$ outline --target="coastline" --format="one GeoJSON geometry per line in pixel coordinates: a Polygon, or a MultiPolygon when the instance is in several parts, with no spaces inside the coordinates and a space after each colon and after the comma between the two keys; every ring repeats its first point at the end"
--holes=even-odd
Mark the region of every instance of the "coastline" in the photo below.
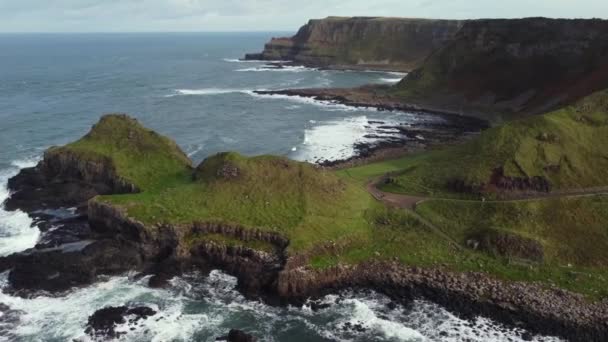
{"type": "MultiPolygon", "coordinates": [[[[480,315],[491,318],[508,326],[527,329],[530,333],[559,336],[574,341],[605,341],[608,337],[608,300],[591,302],[582,295],[560,289],[532,283],[503,281],[481,273],[450,271],[439,266],[427,268],[408,266],[397,261],[376,259],[352,265],[347,264],[318,269],[308,266],[310,253],[289,255],[286,250],[291,241],[275,233],[224,224],[197,223],[181,226],[159,223],[152,227],[129,217],[125,212],[92,198],[88,203],[86,222],[91,226],[93,243],[65,253],[54,249],[39,249],[2,258],[3,269],[17,267],[17,274],[9,277],[17,295],[30,295],[41,289],[59,294],[76,286],[84,286],[95,282],[98,276],[134,271],[152,275],[149,286],[163,287],[169,279],[190,270],[221,270],[238,278],[238,290],[248,298],[261,300],[273,305],[302,304],[305,300],[347,289],[370,289],[387,295],[395,301],[406,304],[415,299],[425,299],[443,306],[460,317],[471,318],[480,315]],[[210,241],[190,245],[185,237],[192,232],[199,234],[220,234],[227,238],[244,242],[259,241],[274,247],[269,250],[262,251],[243,246],[229,246],[210,241]],[[41,273],[32,279],[32,266],[41,273]],[[61,277],[46,278],[60,271],[61,277]],[[90,272],[79,274],[87,268],[90,272]],[[46,260],[42,265],[37,264],[41,260],[46,260]]],[[[319,251],[331,252],[340,247],[329,244],[318,247],[319,251]]],[[[33,175],[31,170],[25,174],[33,175]]]]}

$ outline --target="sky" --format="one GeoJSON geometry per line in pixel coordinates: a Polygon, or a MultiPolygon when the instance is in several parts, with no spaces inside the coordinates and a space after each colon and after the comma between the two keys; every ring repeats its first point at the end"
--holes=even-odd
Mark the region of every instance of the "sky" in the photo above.
{"type": "Polygon", "coordinates": [[[389,16],[458,19],[491,18],[511,18],[533,16],[572,18],[608,18],[608,0],[300,0],[296,1],[290,0],[0,0],[0,32],[123,32],[228,31],[294,31],[310,19],[334,15],[341,16],[389,16]]]}

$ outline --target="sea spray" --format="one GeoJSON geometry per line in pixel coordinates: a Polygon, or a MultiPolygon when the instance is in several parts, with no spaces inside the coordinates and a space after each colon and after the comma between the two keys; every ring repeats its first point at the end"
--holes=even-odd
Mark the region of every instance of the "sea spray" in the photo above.
{"type": "Polygon", "coordinates": [[[0,256],[4,256],[34,247],[40,236],[40,230],[36,227],[32,227],[33,220],[25,213],[21,211],[7,211],[4,207],[3,203],[10,195],[7,185],[9,179],[18,173],[21,168],[32,167],[36,165],[37,159],[31,158],[30,159],[18,160],[12,162],[11,167],[0,171],[0,256]]]}

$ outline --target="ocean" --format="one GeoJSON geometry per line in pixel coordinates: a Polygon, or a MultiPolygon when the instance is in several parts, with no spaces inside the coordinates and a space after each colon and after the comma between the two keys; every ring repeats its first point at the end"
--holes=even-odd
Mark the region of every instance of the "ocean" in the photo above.
{"type": "MultiPolygon", "coordinates": [[[[328,71],[301,67],[271,68],[261,62],[242,62],[237,60],[248,52],[259,51],[268,38],[286,33],[264,33],[68,34],[0,34],[0,203],[10,195],[5,182],[22,168],[35,165],[46,148],[79,139],[105,113],[127,113],[137,118],[145,125],[174,139],[195,162],[220,151],[237,151],[247,155],[275,154],[310,162],[348,158],[356,153],[354,143],[370,143],[395,133],[378,133],[378,124],[413,124],[421,121],[440,122],[441,118],[433,115],[402,112],[384,112],[369,108],[355,108],[307,99],[254,94],[254,90],[318,87],[349,87],[372,83],[389,84],[398,82],[404,74],[367,71],[328,71]]],[[[314,312],[309,304],[299,307],[276,307],[245,299],[235,289],[236,279],[214,270],[208,278],[193,273],[174,279],[168,289],[151,289],[145,286],[146,279],[138,279],[132,274],[101,279],[97,284],[74,290],[63,296],[41,296],[25,299],[0,292],[0,341],[89,341],[84,331],[89,315],[106,306],[145,305],[157,310],[158,314],[136,324],[122,326],[124,341],[213,341],[233,328],[241,329],[267,341],[521,341],[522,331],[506,328],[486,318],[463,320],[434,304],[424,301],[416,301],[407,306],[391,305],[389,299],[377,293],[344,291],[321,299],[330,307],[314,312]]],[[[32,248],[42,236],[25,212],[8,212],[0,207],[0,256],[32,248]]],[[[7,288],[7,273],[0,275],[0,288],[7,288]]],[[[537,336],[536,341],[558,341],[554,338],[537,336]]]]}

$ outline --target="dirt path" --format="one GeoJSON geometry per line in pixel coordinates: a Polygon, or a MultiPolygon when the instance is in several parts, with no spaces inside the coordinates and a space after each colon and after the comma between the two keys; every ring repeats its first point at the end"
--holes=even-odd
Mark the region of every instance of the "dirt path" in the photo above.
{"type": "Polygon", "coordinates": [[[523,196],[520,198],[513,198],[506,200],[494,200],[490,201],[474,200],[455,199],[432,197],[419,196],[403,194],[388,193],[378,189],[377,185],[386,179],[390,175],[386,175],[369,182],[366,187],[367,191],[377,200],[391,207],[410,211],[420,222],[447,241],[456,248],[460,250],[465,249],[462,245],[441,229],[416,212],[416,205],[427,200],[435,200],[465,202],[488,203],[498,203],[521,202],[538,200],[556,198],[572,198],[587,197],[608,194],[608,187],[602,187],[555,192],[533,196],[523,196]]]}
{"type": "Polygon", "coordinates": [[[522,202],[547,199],[564,198],[573,198],[588,197],[600,195],[608,195],[608,187],[600,187],[557,191],[544,194],[524,194],[503,200],[476,200],[434,197],[415,195],[389,193],[378,189],[377,185],[389,176],[386,175],[369,182],[366,187],[367,191],[376,199],[390,206],[405,209],[409,209],[415,211],[417,204],[429,200],[436,200],[462,202],[491,203],[499,203],[522,202]]]}

